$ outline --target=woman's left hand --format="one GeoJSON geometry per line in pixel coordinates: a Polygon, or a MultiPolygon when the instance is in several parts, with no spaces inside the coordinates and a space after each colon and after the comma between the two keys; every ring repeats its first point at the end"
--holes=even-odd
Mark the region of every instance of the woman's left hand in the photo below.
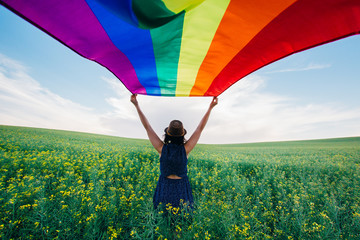
{"type": "Polygon", "coordinates": [[[136,107],[138,105],[137,96],[137,94],[133,94],[130,99],[130,100],[136,107]]]}

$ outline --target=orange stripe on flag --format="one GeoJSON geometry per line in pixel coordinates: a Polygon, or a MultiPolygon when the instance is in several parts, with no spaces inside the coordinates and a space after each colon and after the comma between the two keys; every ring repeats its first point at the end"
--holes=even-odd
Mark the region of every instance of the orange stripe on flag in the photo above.
{"type": "Polygon", "coordinates": [[[261,31],[264,27],[290,5],[296,1],[294,0],[254,0],[250,1],[246,0],[232,0],[229,5],[214,37],[208,52],[198,72],[195,83],[190,94],[192,96],[202,96],[207,91],[213,80],[241,49],[245,47],[257,33],[261,31]]]}

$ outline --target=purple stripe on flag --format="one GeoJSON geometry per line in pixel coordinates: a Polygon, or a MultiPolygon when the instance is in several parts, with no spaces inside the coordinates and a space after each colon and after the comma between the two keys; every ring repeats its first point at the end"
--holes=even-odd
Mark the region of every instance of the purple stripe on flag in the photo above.
{"type": "Polygon", "coordinates": [[[82,56],[89,59],[97,62],[108,69],[115,74],[132,93],[146,94],[145,88],[140,83],[136,75],[134,68],[126,56],[113,44],[108,36],[85,1],[83,0],[61,0],[63,1],[51,0],[40,1],[32,0],[21,1],[5,0],[0,1],[7,7],[34,25],[38,27],[82,56]]]}

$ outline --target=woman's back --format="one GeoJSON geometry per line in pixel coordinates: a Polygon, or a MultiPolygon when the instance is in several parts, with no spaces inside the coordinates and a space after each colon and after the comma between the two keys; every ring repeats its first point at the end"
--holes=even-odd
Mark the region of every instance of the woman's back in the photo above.
{"type": "Polygon", "coordinates": [[[175,175],[179,177],[183,177],[187,175],[187,162],[188,162],[184,145],[173,144],[169,143],[170,144],[164,144],[161,155],[160,160],[160,172],[162,176],[167,177],[173,175],[175,175]]]}

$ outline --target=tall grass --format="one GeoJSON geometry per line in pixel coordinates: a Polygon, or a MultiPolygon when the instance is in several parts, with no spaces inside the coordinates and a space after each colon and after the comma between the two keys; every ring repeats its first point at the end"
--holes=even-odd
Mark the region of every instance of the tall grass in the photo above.
{"type": "Polygon", "coordinates": [[[159,173],[159,162],[157,153],[147,141],[62,131],[0,126],[0,239],[202,239],[360,239],[360,138],[353,138],[289,142],[230,145],[198,145],[189,157],[189,177],[193,190],[196,206],[192,216],[177,217],[170,221],[160,213],[152,209],[152,196],[159,173]]]}

